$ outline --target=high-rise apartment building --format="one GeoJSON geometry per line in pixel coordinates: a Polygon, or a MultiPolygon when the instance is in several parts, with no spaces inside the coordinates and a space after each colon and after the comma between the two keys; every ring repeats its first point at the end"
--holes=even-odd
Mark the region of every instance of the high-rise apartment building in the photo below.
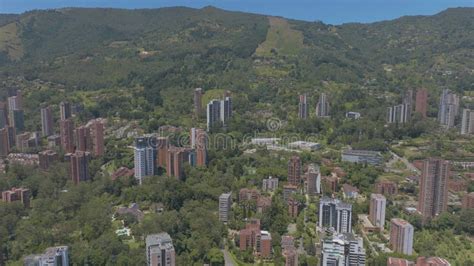
{"type": "Polygon", "coordinates": [[[326,93],[321,93],[316,108],[316,116],[319,117],[328,117],[329,115],[329,104],[326,93]]]}
{"type": "Polygon", "coordinates": [[[75,184],[79,184],[78,183],[90,180],[89,168],[88,168],[90,157],[90,153],[88,152],[81,151],[77,151],[71,155],[70,158],[70,164],[71,178],[74,183],[75,184]]]}
{"type": "Polygon", "coordinates": [[[414,229],[412,225],[406,221],[398,218],[391,219],[390,236],[390,245],[393,251],[397,253],[401,253],[407,255],[412,255],[413,249],[413,243],[414,229]]]}
{"type": "Polygon", "coordinates": [[[225,97],[221,102],[220,115],[220,119],[224,126],[226,126],[228,122],[228,121],[232,115],[232,107],[233,109],[232,102],[232,98],[230,97],[225,97]]]}
{"type": "Polygon", "coordinates": [[[48,106],[48,107],[41,108],[41,117],[42,131],[42,135],[43,137],[47,137],[53,135],[54,133],[53,123],[53,119],[51,107],[48,106]]]}
{"type": "Polygon", "coordinates": [[[208,132],[211,128],[216,127],[220,127],[221,125],[220,115],[221,113],[221,102],[215,99],[210,101],[207,105],[207,128],[208,132]]]}
{"type": "Polygon", "coordinates": [[[195,118],[199,118],[201,116],[202,112],[202,97],[203,93],[202,88],[196,88],[194,91],[194,112],[195,118]]]}
{"type": "Polygon", "coordinates": [[[157,140],[157,166],[162,168],[166,168],[167,166],[168,154],[168,150],[170,146],[168,137],[158,137],[157,140]]]}
{"type": "Polygon", "coordinates": [[[79,127],[75,129],[75,130],[76,150],[81,151],[91,151],[92,149],[92,141],[89,128],[85,126],[79,126],[79,127]]]}
{"type": "Polygon", "coordinates": [[[310,164],[305,175],[306,175],[306,193],[310,195],[314,196],[321,193],[321,175],[319,166],[315,164],[310,164]]]}
{"type": "Polygon", "coordinates": [[[302,166],[300,157],[296,156],[292,156],[289,161],[288,164],[288,183],[295,186],[299,186],[301,183],[301,176],[302,166]]]}
{"type": "Polygon", "coordinates": [[[0,128],[0,157],[5,157],[9,154],[10,150],[9,134],[7,126],[2,128],[0,128]]]}
{"type": "Polygon", "coordinates": [[[24,111],[20,109],[10,110],[10,120],[9,124],[15,128],[16,133],[20,133],[21,132],[25,129],[24,122],[24,111]]]}
{"type": "Polygon", "coordinates": [[[71,118],[72,111],[71,110],[71,104],[68,102],[62,101],[60,104],[60,120],[66,120],[70,118],[71,118]]]}
{"type": "Polygon", "coordinates": [[[410,110],[411,106],[409,104],[405,103],[403,104],[397,105],[390,107],[387,108],[387,123],[392,124],[392,123],[399,124],[407,123],[410,118],[411,111],[410,110]]]}
{"type": "Polygon", "coordinates": [[[370,202],[369,219],[372,223],[374,226],[378,227],[383,231],[385,223],[386,200],[386,199],[383,195],[379,194],[371,194],[370,202]]]}
{"type": "Polygon", "coordinates": [[[207,164],[207,144],[208,146],[207,134],[205,130],[196,128],[192,128],[191,131],[190,137],[191,141],[191,148],[193,148],[196,152],[196,165],[199,166],[206,166],[207,164]]]}
{"type": "Polygon", "coordinates": [[[462,116],[461,127],[461,131],[459,132],[463,135],[474,134],[474,111],[469,109],[463,109],[462,116]]]}
{"type": "Polygon", "coordinates": [[[7,104],[4,102],[0,102],[0,129],[7,126],[9,122],[8,117],[8,111],[7,104]]]}
{"type": "Polygon", "coordinates": [[[352,205],[341,201],[340,200],[327,197],[321,197],[319,205],[319,227],[324,228],[332,228],[339,233],[352,232],[351,220],[352,218],[352,205]]]}
{"type": "Polygon", "coordinates": [[[74,152],[74,123],[73,121],[70,117],[69,119],[63,120],[60,121],[60,130],[61,146],[63,150],[67,153],[71,153],[74,152]]]}
{"type": "Polygon", "coordinates": [[[418,211],[421,213],[424,222],[425,222],[447,210],[448,192],[448,179],[450,172],[450,167],[449,162],[441,159],[430,158],[423,161],[421,178],[419,182],[420,186],[418,211]]]}
{"type": "Polygon", "coordinates": [[[99,119],[94,119],[96,120],[91,120],[87,125],[88,128],[90,132],[91,145],[91,149],[90,149],[94,156],[102,156],[105,154],[104,133],[104,122],[99,119]]]}
{"type": "Polygon", "coordinates": [[[307,119],[308,117],[308,109],[307,98],[306,94],[303,94],[299,96],[299,110],[298,117],[301,119],[307,119]]]}
{"type": "Polygon", "coordinates": [[[219,220],[222,222],[226,223],[230,220],[229,219],[232,203],[232,197],[231,192],[227,193],[224,193],[220,195],[219,200],[219,220]]]}
{"type": "Polygon", "coordinates": [[[322,240],[321,251],[321,265],[328,266],[365,266],[366,260],[366,256],[362,238],[356,236],[351,233],[343,233],[341,234],[336,234],[328,236],[322,240]]]}
{"type": "Polygon", "coordinates": [[[181,179],[184,177],[184,164],[187,162],[192,163],[190,159],[190,155],[192,151],[191,149],[180,147],[169,147],[167,155],[168,155],[166,171],[168,176],[172,176],[181,179]]]}
{"type": "Polygon", "coordinates": [[[450,128],[454,127],[455,123],[455,119],[459,112],[459,107],[460,101],[459,96],[452,92],[448,89],[444,89],[441,94],[438,115],[438,120],[441,126],[446,128],[450,128]]]}
{"type": "Polygon", "coordinates": [[[146,248],[147,266],[175,266],[176,264],[175,251],[171,237],[168,233],[158,233],[160,234],[147,235],[146,240],[146,248]]]}
{"type": "Polygon", "coordinates": [[[216,127],[226,126],[228,122],[232,115],[232,111],[233,107],[232,102],[232,98],[229,96],[225,96],[223,100],[217,100],[215,99],[210,101],[207,106],[207,130],[209,131],[211,128],[216,127]]]}
{"type": "Polygon", "coordinates": [[[421,88],[416,91],[415,111],[416,112],[420,114],[424,118],[428,117],[427,116],[428,102],[428,90],[425,88],[421,88]]]}
{"type": "Polygon", "coordinates": [[[146,136],[142,137],[135,138],[134,157],[134,170],[135,172],[134,177],[138,180],[139,184],[142,184],[143,178],[147,176],[153,176],[155,173],[155,169],[156,157],[157,153],[156,150],[156,146],[157,142],[155,137],[151,136],[146,136]]]}
{"type": "Polygon", "coordinates": [[[7,102],[8,100],[8,110],[10,111],[17,110],[21,110],[22,108],[21,98],[17,96],[10,96],[12,97],[8,97],[7,102]]]}

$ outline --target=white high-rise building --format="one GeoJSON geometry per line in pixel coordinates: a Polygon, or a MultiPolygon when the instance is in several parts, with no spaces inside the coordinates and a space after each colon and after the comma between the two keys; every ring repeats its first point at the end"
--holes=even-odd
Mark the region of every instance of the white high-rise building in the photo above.
{"type": "Polygon", "coordinates": [[[452,92],[448,89],[444,89],[441,94],[438,115],[438,120],[441,125],[447,128],[452,128],[455,124],[455,119],[459,113],[459,109],[460,101],[459,96],[452,92]]]}
{"type": "Polygon", "coordinates": [[[227,96],[222,100],[218,100],[214,99],[210,101],[207,105],[207,128],[208,132],[212,127],[216,127],[226,126],[232,114],[233,105],[232,104],[232,98],[227,96]]]}
{"type": "Polygon", "coordinates": [[[380,230],[384,230],[385,219],[386,203],[386,199],[383,195],[379,194],[371,194],[370,203],[369,218],[373,225],[382,229],[380,230]]]}
{"type": "Polygon", "coordinates": [[[138,180],[139,184],[142,184],[142,181],[145,176],[152,176],[155,174],[156,148],[156,139],[153,137],[140,137],[135,139],[134,156],[134,177],[138,180]]]}
{"type": "Polygon", "coordinates": [[[175,266],[176,264],[175,251],[171,237],[168,233],[158,233],[160,234],[147,235],[146,240],[146,246],[147,266],[175,266]]]}
{"type": "Polygon", "coordinates": [[[336,232],[341,233],[352,232],[351,220],[352,218],[352,205],[341,201],[340,200],[327,197],[320,198],[319,211],[319,227],[324,228],[333,228],[336,232]]]}
{"type": "Polygon", "coordinates": [[[232,115],[232,98],[230,97],[225,97],[225,99],[221,101],[221,105],[220,112],[221,110],[220,116],[221,122],[222,122],[224,126],[228,124],[227,123],[229,119],[232,115]]]}
{"type": "Polygon", "coordinates": [[[472,134],[474,134],[474,111],[469,109],[463,109],[462,120],[461,125],[461,129],[460,133],[463,135],[472,134]]]}
{"type": "Polygon", "coordinates": [[[224,193],[220,195],[219,200],[219,220],[222,222],[226,223],[229,221],[229,217],[232,203],[232,199],[231,192],[227,193],[224,193]]]}
{"type": "Polygon", "coordinates": [[[411,106],[407,103],[402,104],[389,107],[387,109],[387,123],[392,124],[390,123],[395,123],[402,124],[408,122],[411,113],[410,110],[411,106]]]}
{"type": "Polygon", "coordinates": [[[328,117],[329,115],[329,102],[328,102],[326,93],[321,93],[319,100],[316,107],[316,116],[319,117],[328,117]]]}

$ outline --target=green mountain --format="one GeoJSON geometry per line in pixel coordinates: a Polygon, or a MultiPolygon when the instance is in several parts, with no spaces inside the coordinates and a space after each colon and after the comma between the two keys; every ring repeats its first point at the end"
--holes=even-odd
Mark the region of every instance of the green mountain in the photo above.
{"type": "Polygon", "coordinates": [[[68,86],[89,89],[108,87],[137,80],[143,83],[152,79],[160,79],[160,87],[175,86],[189,88],[195,86],[228,86],[235,90],[240,86],[249,86],[252,79],[263,80],[283,79],[304,88],[324,81],[354,84],[362,84],[375,79],[382,86],[395,88],[402,86],[450,86],[460,90],[469,90],[473,88],[474,8],[449,9],[433,16],[415,16],[368,24],[345,24],[338,26],[327,25],[320,22],[308,22],[237,12],[230,12],[211,7],[200,9],[177,7],[171,8],[137,10],[72,8],[29,12],[19,15],[0,15],[0,69],[4,76],[24,75],[30,79],[37,78],[62,83],[68,86]]]}

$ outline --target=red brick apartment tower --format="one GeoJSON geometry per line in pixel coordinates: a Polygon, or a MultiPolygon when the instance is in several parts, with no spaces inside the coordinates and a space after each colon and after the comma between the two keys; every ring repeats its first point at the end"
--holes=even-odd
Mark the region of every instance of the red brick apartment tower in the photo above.
{"type": "Polygon", "coordinates": [[[450,170],[449,162],[441,159],[430,158],[423,161],[422,172],[420,181],[419,202],[418,210],[421,214],[423,218],[423,223],[447,210],[448,192],[448,178],[450,170]]]}
{"type": "Polygon", "coordinates": [[[90,178],[88,166],[88,162],[90,158],[90,152],[76,151],[75,153],[71,155],[70,160],[70,164],[71,178],[75,185],[81,182],[89,180],[90,178]]]}
{"type": "Polygon", "coordinates": [[[422,88],[418,90],[417,89],[416,95],[415,110],[418,114],[419,112],[425,119],[427,116],[427,110],[428,102],[427,104],[428,98],[428,91],[426,88],[422,88]]]}
{"type": "Polygon", "coordinates": [[[73,134],[74,130],[74,123],[71,118],[64,120],[60,120],[60,130],[61,146],[66,153],[70,153],[74,152],[74,138],[73,134]]]}
{"type": "Polygon", "coordinates": [[[157,152],[158,154],[157,159],[157,163],[158,167],[165,168],[167,168],[168,153],[169,145],[169,141],[167,137],[158,137],[157,140],[157,152]]]}
{"type": "Polygon", "coordinates": [[[91,123],[90,128],[90,132],[92,140],[92,151],[95,157],[96,156],[102,156],[105,154],[104,135],[104,124],[100,121],[95,120],[91,123]]]}
{"type": "Polygon", "coordinates": [[[301,165],[301,161],[300,157],[296,156],[292,156],[289,161],[288,164],[288,180],[289,184],[297,186],[299,186],[301,182],[301,170],[302,166],[301,165]]]}

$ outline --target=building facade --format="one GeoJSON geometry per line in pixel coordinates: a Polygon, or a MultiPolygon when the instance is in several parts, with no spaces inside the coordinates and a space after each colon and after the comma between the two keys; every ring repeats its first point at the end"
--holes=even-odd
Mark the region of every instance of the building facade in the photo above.
{"type": "Polygon", "coordinates": [[[474,134],[474,111],[469,109],[463,109],[462,115],[461,126],[460,134],[465,135],[474,134]]]}
{"type": "Polygon", "coordinates": [[[71,155],[70,158],[70,164],[71,178],[75,185],[81,182],[87,181],[91,179],[89,172],[88,165],[89,165],[90,157],[91,157],[89,152],[77,151],[71,155]]]}
{"type": "Polygon", "coordinates": [[[203,92],[202,88],[196,88],[194,91],[194,114],[195,118],[199,118],[201,116],[202,112],[202,98],[203,92]]]}
{"type": "Polygon", "coordinates": [[[137,180],[139,184],[142,184],[143,178],[147,176],[154,176],[155,172],[156,154],[157,156],[156,147],[156,138],[152,136],[145,136],[143,137],[139,137],[135,139],[134,156],[134,170],[135,172],[134,176],[137,180]]]}
{"type": "Polygon", "coordinates": [[[459,108],[460,100],[459,96],[454,93],[448,89],[444,89],[440,97],[440,101],[438,115],[438,120],[441,126],[446,128],[450,128],[454,127],[455,123],[455,119],[459,112],[459,108]]]}
{"type": "Polygon", "coordinates": [[[450,174],[450,166],[449,161],[431,158],[423,161],[422,170],[420,181],[419,201],[418,210],[421,214],[423,218],[423,223],[439,215],[447,209],[448,193],[448,178],[450,174]]]}
{"type": "Polygon", "coordinates": [[[413,251],[413,243],[414,229],[412,225],[406,221],[398,218],[391,219],[390,234],[390,246],[394,252],[401,253],[407,255],[412,255],[413,251]]]}
{"type": "Polygon", "coordinates": [[[60,123],[60,130],[61,146],[65,153],[70,153],[74,152],[74,123],[72,119],[68,118],[69,119],[61,120],[60,123]]]}
{"type": "Polygon", "coordinates": [[[340,200],[327,197],[321,197],[319,205],[319,228],[333,228],[336,232],[341,233],[352,232],[351,220],[352,218],[352,205],[341,201],[340,200]]]}
{"type": "Polygon", "coordinates": [[[267,177],[269,178],[263,179],[262,184],[262,190],[266,192],[271,192],[275,191],[278,187],[279,182],[278,179],[279,178],[274,178],[271,176],[267,177]]]}
{"type": "Polygon", "coordinates": [[[299,96],[299,110],[298,117],[301,119],[307,119],[308,117],[308,109],[307,98],[306,94],[303,94],[299,96]]]}
{"type": "Polygon", "coordinates": [[[231,208],[232,204],[232,197],[231,192],[227,193],[224,193],[220,195],[219,200],[219,220],[222,222],[226,223],[229,221],[231,208]]]}
{"type": "Polygon", "coordinates": [[[383,231],[385,223],[386,200],[386,198],[381,194],[371,194],[370,202],[369,215],[369,219],[372,223],[374,226],[378,227],[383,231]]]}
{"type": "Polygon", "coordinates": [[[328,236],[322,240],[322,248],[320,261],[321,265],[328,266],[366,266],[366,256],[362,238],[356,236],[350,233],[344,233],[342,234],[336,234],[328,236]]]}
{"type": "Polygon", "coordinates": [[[146,240],[146,248],[147,266],[176,266],[176,256],[175,251],[171,237],[168,233],[158,233],[160,234],[147,235],[146,240]]]}
{"type": "Polygon", "coordinates": [[[314,196],[320,194],[321,194],[321,175],[319,166],[315,164],[310,164],[305,175],[306,175],[306,191],[308,195],[314,196]]]}
{"type": "Polygon", "coordinates": [[[387,108],[387,123],[392,124],[401,124],[406,123],[409,121],[411,112],[411,108],[410,104],[404,103],[405,104],[401,104],[393,106],[387,108]]]}
{"type": "Polygon", "coordinates": [[[428,90],[425,88],[421,88],[416,91],[415,111],[416,112],[420,114],[423,118],[426,118],[427,116],[428,104],[428,90]]]}
{"type": "Polygon", "coordinates": [[[43,137],[47,137],[53,135],[54,133],[53,120],[52,111],[50,106],[42,108],[41,109],[41,117],[42,131],[42,135],[43,137]]]}
{"type": "Polygon", "coordinates": [[[302,166],[300,157],[296,156],[292,156],[289,161],[288,164],[288,183],[295,186],[299,186],[301,183],[301,178],[302,166]]]}

